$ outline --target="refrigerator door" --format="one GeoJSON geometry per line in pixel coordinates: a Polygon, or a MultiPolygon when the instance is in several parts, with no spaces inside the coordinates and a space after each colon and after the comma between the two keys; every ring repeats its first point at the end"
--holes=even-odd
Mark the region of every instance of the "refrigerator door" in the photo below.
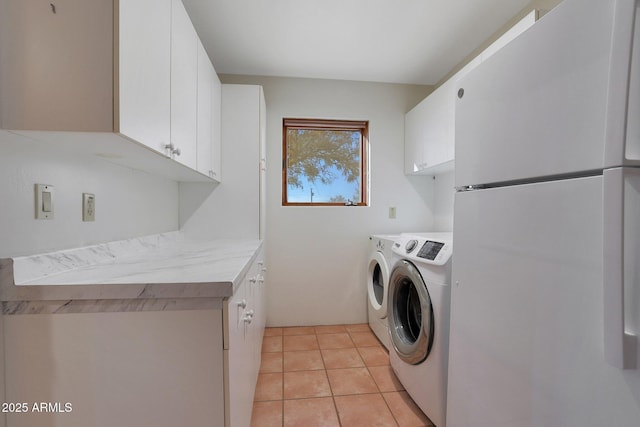
{"type": "Polygon", "coordinates": [[[581,178],[456,193],[454,245],[456,249],[453,273],[447,420],[447,427],[483,427],[596,426],[637,427],[640,416],[640,370],[620,370],[606,363],[603,354],[603,176],[581,178]]]}
{"type": "MultiPolygon", "coordinates": [[[[638,0],[565,0],[515,40],[472,71],[459,82],[460,90],[456,102],[456,187],[485,184],[600,170],[605,167],[640,163],[640,141],[636,138],[626,142],[632,146],[625,150],[627,111],[637,105],[638,89],[632,94],[636,99],[628,100],[634,17],[638,12],[638,0]]],[[[635,122],[637,117],[628,116],[635,122]]]]}

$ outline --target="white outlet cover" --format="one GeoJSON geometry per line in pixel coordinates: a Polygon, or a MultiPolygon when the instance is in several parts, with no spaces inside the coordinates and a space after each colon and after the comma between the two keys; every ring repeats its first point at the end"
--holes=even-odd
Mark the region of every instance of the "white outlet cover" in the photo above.
{"type": "Polygon", "coordinates": [[[88,221],[95,221],[95,194],[87,193],[83,193],[83,221],[87,222],[88,221]]]}

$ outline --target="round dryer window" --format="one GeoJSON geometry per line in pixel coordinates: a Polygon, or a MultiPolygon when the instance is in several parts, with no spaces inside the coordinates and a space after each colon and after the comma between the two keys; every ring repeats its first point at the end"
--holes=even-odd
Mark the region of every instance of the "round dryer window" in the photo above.
{"type": "Polygon", "coordinates": [[[378,318],[385,318],[387,315],[387,299],[389,275],[389,270],[385,258],[381,252],[376,251],[369,261],[368,276],[368,283],[367,290],[370,303],[378,318]]]}
{"type": "Polygon", "coordinates": [[[433,344],[434,324],[434,316],[430,297],[426,286],[417,268],[410,262],[406,260],[401,260],[396,263],[391,274],[389,283],[388,308],[389,330],[394,349],[400,358],[408,364],[419,364],[427,358],[433,344]]]}
{"type": "Polygon", "coordinates": [[[374,297],[378,305],[381,305],[383,301],[384,289],[384,280],[382,276],[382,272],[379,264],[376,262],[372,274],[372,285],[373,289],[374,297]]]}

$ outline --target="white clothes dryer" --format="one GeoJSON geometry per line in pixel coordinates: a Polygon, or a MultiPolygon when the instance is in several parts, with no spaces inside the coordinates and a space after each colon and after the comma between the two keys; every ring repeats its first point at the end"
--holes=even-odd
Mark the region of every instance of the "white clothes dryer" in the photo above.
{"type": "Polygon", "coordinates": [[[387,311],[388,304],[387,300],[389,279],[391,270],[391,259],[393,255],[392,248],[395,241],[400,235],[374,235],[370,237],[370,248],[368,260],[367,283],[368,322],[373,332],[387,349],[390,350],[390,339],[388,330],[387,311]]]}
{"type": "Polygon", "coordinates": [[[393,266],[389,280],[388,299],[388,320],[390,340],[392,345],[390,352],[390,363],[396,375],[414,401],[437,427],[445,427],[449,336],[451,259],[452,255],[452,233],[423,233],[407,234],[403,233],[393,246],[393,266]]]}

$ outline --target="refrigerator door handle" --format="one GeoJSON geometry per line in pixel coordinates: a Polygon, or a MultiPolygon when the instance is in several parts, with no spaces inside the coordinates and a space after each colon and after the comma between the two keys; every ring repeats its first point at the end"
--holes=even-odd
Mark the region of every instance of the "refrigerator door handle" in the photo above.
{"type": "MultiPolygon", "coordinates": [[[[637,194],[632,199],[630,194],[625,194],[627,177],[624,168],[605,169],[603,176],[603,271],[604,358],[607,363],[620,369],[637,369],[638,337],[633,325],[628,319],[634,319],[625,309],[625,294],[640,291],[640,286],[633,282],[639,276],[633,272],[637,254],[631,253],[638,244],[632,240],[638,240],[640,225],[632,224],[631,220],[637,217],[640,198],[637,194]],[[625,238],[630,240],[625,243],[625,238]]],[[[633,170],[627,174],[640,183],[640,172],[633,170]]],[[[628,299],[633,295],[627,295],[628,299]]]]}

